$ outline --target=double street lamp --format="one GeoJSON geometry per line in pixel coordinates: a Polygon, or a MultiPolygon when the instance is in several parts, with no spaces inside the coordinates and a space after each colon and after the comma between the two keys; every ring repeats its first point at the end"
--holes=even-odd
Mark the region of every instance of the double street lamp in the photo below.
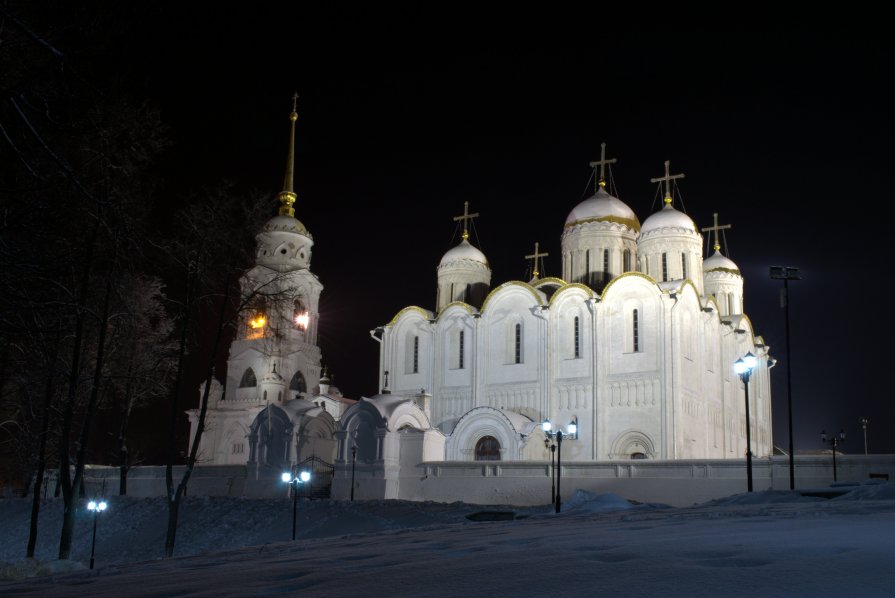
{"type": "Polygon", "coordinates": [[[744,384],[745,392],[746,439],[747,443],[746,457],[747,475],[747,487],[749,493],[753,491],[752,455],[751,446],[751,428],[750,413],[749,390],[749,381],[753,370],[758,364],[758,359],[749,351],[745,356],[737,360],[734,364],[734,372],[739,375],[744,384]]]}
{"type": "Polygon", "coordinates": [[[95,551],[96,535],[98,514],[106,510],[108,504],[103,500],[96,501],[92,500],[87,505],[87,509],[93,513],[93,525],[92,542],[89,569],[93,570],[95,559],[95,551]]]}
{"type": "Polygon", "coordinates": [[[298,485],[309,482],[311,475],[309,471],[301,471],[296,477],[290,472],[284,472],[281,477],[283,482],[290,484],[293,498],[292,538],[293,542],[296,537],[296,515],[298,491],[298,485]]]}
{"type": "Polygon", "coordinates": [[[825,443],[830,443],[832,447],[833,467],[833,481],[836,482],[837,480],[836,451],[837,445],[842,442],[845,442],[846,438],[846,433],[841,429],[839,434],[828,438],[825,430],[821,430],[821,440],[825,443]]]}
{"type": "Polygon", "coordinates": [[[555,482],[555,493],[553,485],[551,488],[552,501],[555,507],[555,513],[560,513],[561,507],[561,496],[560,492],[561,478],[561,447],[564,438],[573,439],[577,439],[578,435],[578,429],[577,417],[573,417],[572,421],[568,425],[565,432],[561,429],[554,431],[553,426],[550,420],[546,420],[542,423],[542,427],[546,435],[545,445],[551,452],[551,468],[553,471],[555,482]],[[553,465],[552,455],[555,450],[556,456],[556,465],[554,469],[553,465]]]}

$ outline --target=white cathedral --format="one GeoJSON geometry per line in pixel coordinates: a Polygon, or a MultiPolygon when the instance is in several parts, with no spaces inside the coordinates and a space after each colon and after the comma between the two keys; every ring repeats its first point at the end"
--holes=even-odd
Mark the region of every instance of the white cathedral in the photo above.
{"type": "MultiPolygon", "coordinates": [[[[256,308],[247,313],[230,351],[226,385],[213,391],[199,455],[204,464],[265,464],[275,468],[289,467],[312,456],[337,464],[333,493],[347,496],[346,470],[359,466],[366,472],[364,497],[394,497],[401,477],[410,482],[412,469],[425,462],[548,461],[543,422],[569,430],[562,451],[566,463],[640,459],[741,459],[746,452],[746,416],[741,383],[732,364],[749,352],[759,358],[750,385],[751,448],[755,457],[772,454],[769,368],[774,364],[762,339],[755,334],[743,307],[743,278],[736,264],[720,253],[717,221],[705,230],[715,231],[714,254],[703,258],[703,237],[691,218],[673,206],[673,182],[684,175],[671,175],[666,161],[665,176],[652,180],[664,185],[665,206],[641,223],[634,211],[605,189],[605,153],[591,165],[600,169],[595,195],[572,207],[561,231],[562,278],[538,278],[538,246],[531,281],[508,281],[491,289],[491,271],[486,256],[469,242],[468,223],[475,215],[464,208],[462,240],[438,263],[435,311],[411,305],[399,311],[389,323],[370,332],[380,344],[380,394],[357,401],[346,399],[321,376],[321,352],[317,344],[318,306],[322,285],[310,269],[312,236],[294,216],[292,171],[296,113],[293,108],[289,159],[279,212],[257,236],[256,265],[242,277],[243,295],[256,308]]],[[[195,435],[196,410],[189,412],[195,435]]]]}

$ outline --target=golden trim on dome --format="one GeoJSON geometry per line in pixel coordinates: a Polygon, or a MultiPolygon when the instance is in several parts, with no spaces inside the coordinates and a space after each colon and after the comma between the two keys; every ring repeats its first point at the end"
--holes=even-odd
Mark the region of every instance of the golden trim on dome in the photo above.
{"type": "Polygon", "coordinates": [[[555,277],[546,277],[537,281],[536,289],[546,284],[557,284],[561,286],[564,286],[568,284],[565,280],[555,277]]]}
{"type": "Polygon", "coordinates": [[[568,290],[577,289],[584,291],[589,297],[593,298],[597,297],[596,293],[589,287],[581,283],[568,283],[557,290],[548,301],[548,306],[552,306],[554,302],[557,298],[568,290]]]}
{"type": "Polygon", "coordinates": [[[503,289],[512,286],[519,286],[529,291],[533,296],[537,305],[543,305],[541,302],[541,298],[538,294],[536,289],[531,285],[522,281],[508,281],[495,288],[490,291],[483,302],[480,313],[484,314],[489,301],[494,294],[503,289]]]}
{"type": "Polygon", "coordinates": [[[467,303],[460,301],[454,301],[444,306],[435,317],[436,321],[440,318],[442,314],[450,308],[455,306],[460,307],[464,309],[472,315],[474,315],[479,312],[475,307],[467,303]]]}
{"type": "Polygon", "coordinates": [[[641,272],[633,271],[628,271],[614,278],[604,287],[602,292],[599,296],[602,298],[605,297],[610,288],[620,280],[630,277],[642,278],[653,284],[659,289],[659,284],[657,280],[650,276],[641,272]]]}
{"type": "Polygon", "coordinates": [[[565,224],[565,228],[569,228],[580,225],[593,222],[609,222],[626,226],[636,232],[640,232],[640,222],[636,219],[631,219],[612,215],[608,216],[581,219],[565,224]]]}
{"type": "Polygon", "coordinates": [[[417,306],[409,306],[400,310],[391,320],[386,326],[393,326],[401,316],[408,312],[415,311],[419,313],[427,320],[431,319],[432,313],[429,311],[417,306]]]}

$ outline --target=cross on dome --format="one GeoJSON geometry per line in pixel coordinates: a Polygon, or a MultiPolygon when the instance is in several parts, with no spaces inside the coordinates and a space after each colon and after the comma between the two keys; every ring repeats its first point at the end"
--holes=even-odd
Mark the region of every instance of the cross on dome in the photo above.
{"type": "Polygon", "coordinates": [[[733,225],[719,225],[718,220],[718,213],[713,213],[713,218],[714,224],[710,227],[706,227],[701,229],[702,232],[714,232],[715,236],[714,251],[720,251],[719,236],[719,231],[727,229],[731,229],[733,225]]]}
{"type": "Polygon", "coordinates": [[[524,256],[526,260],[530,259],[533,260],[533,278],[537,279],[539,275],[538,266],[538,259],[549,256],[549,253],[539,253],[539,243],[535,241],[535,249],[533,254],[524,256]]]}
{"type": "Polygon", "coordinates": [[[468,222],[474,218],[479,217],[479,213],[474,213],[470,214],[468,211],[468,201],[464,201],[464,212],[462,216],[457,216],[453,217],[453,221],[463,221],[463,229],[462,240],[468,240],[469,236],[468,229],[468,222]]]}
{"type": "Polygon", "coordinates": [[[606,159],[606,142],[601,142],[601,149],[600,160],[590,162],[589,165],[596,170],[599,165],[600,171],[598,182],[599,187],[606,187],[605,176],[605,169],[606,165],[616,163],[617,159],[614,158],[610,159],[606,159]]]}
{"type": "Polygon", "coordinates": [[[667,205],[672,203],[671,186],[671,182],[677,179],[681,179],[685,177],[683,173],[675,175],[670,175],[670,160],[665,160],[665,175],[662,177],[652,178],[650,179],[652,183],[660,182],[664,182],[665,190],[665,196],[664,201],[667,205]]]}

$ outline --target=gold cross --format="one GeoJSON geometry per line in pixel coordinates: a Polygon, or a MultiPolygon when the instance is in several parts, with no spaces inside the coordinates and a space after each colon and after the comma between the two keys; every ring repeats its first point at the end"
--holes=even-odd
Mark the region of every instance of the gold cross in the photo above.
{"type": "Polygon", "coordinates": [[[702,228],[701,231],[704,232],[715,232],[715,242],[714,247],[715,251],[719,251],[720,247],[718,235],[721,230],[730,229],[733,227],[730,225],[719,225],[718,220],[718,213],[714,213],[713,216],[714,225],[710,227],[702,228]]]}
{"type": "Polygon", "coordinates": [[[600,168],[600,175],[598,181],[600,187],[606,187],[605,176],[605,166],[609,164],[616,163],[616,158],[606,160],[606,144],[604,141],[601,145],[601,153],[600,160],[590,162],[589,165],[595,169],[598,165],[600,168]]]}
{"type": "Polygon", "coordinates": [[[533,254],[524,256],[526,260],[530,259],[533,260],[533,278],[537,279],[539,275],[538,266],[538,259],[549,256],[549,253],[539,253],[539,243],[535,241],[535,249],[533,254]]]}
{"type": "Polygon", "coordinates": [[[474,218],[479,216],[479,213],[474,213],[470,214],[468,211],[468,201],[464,201],[464,212],[462,216],[457,216],[452,219],[455,221],[463,221],[463,226],[464,228],[462,236],[462,240],[468,240],[469,236],[467,223],[474,218]]]}
{"type": "Polygon", "coordinates": [[[667,205],[672,203],[671,187],[670,184],[673,180],[685,178],[685,174],[670,175],[670,161],[666,160],[665,163],[665,176],[650,179],[653,183],[665,181],[665,196],[664,200],[667,205]]]}

